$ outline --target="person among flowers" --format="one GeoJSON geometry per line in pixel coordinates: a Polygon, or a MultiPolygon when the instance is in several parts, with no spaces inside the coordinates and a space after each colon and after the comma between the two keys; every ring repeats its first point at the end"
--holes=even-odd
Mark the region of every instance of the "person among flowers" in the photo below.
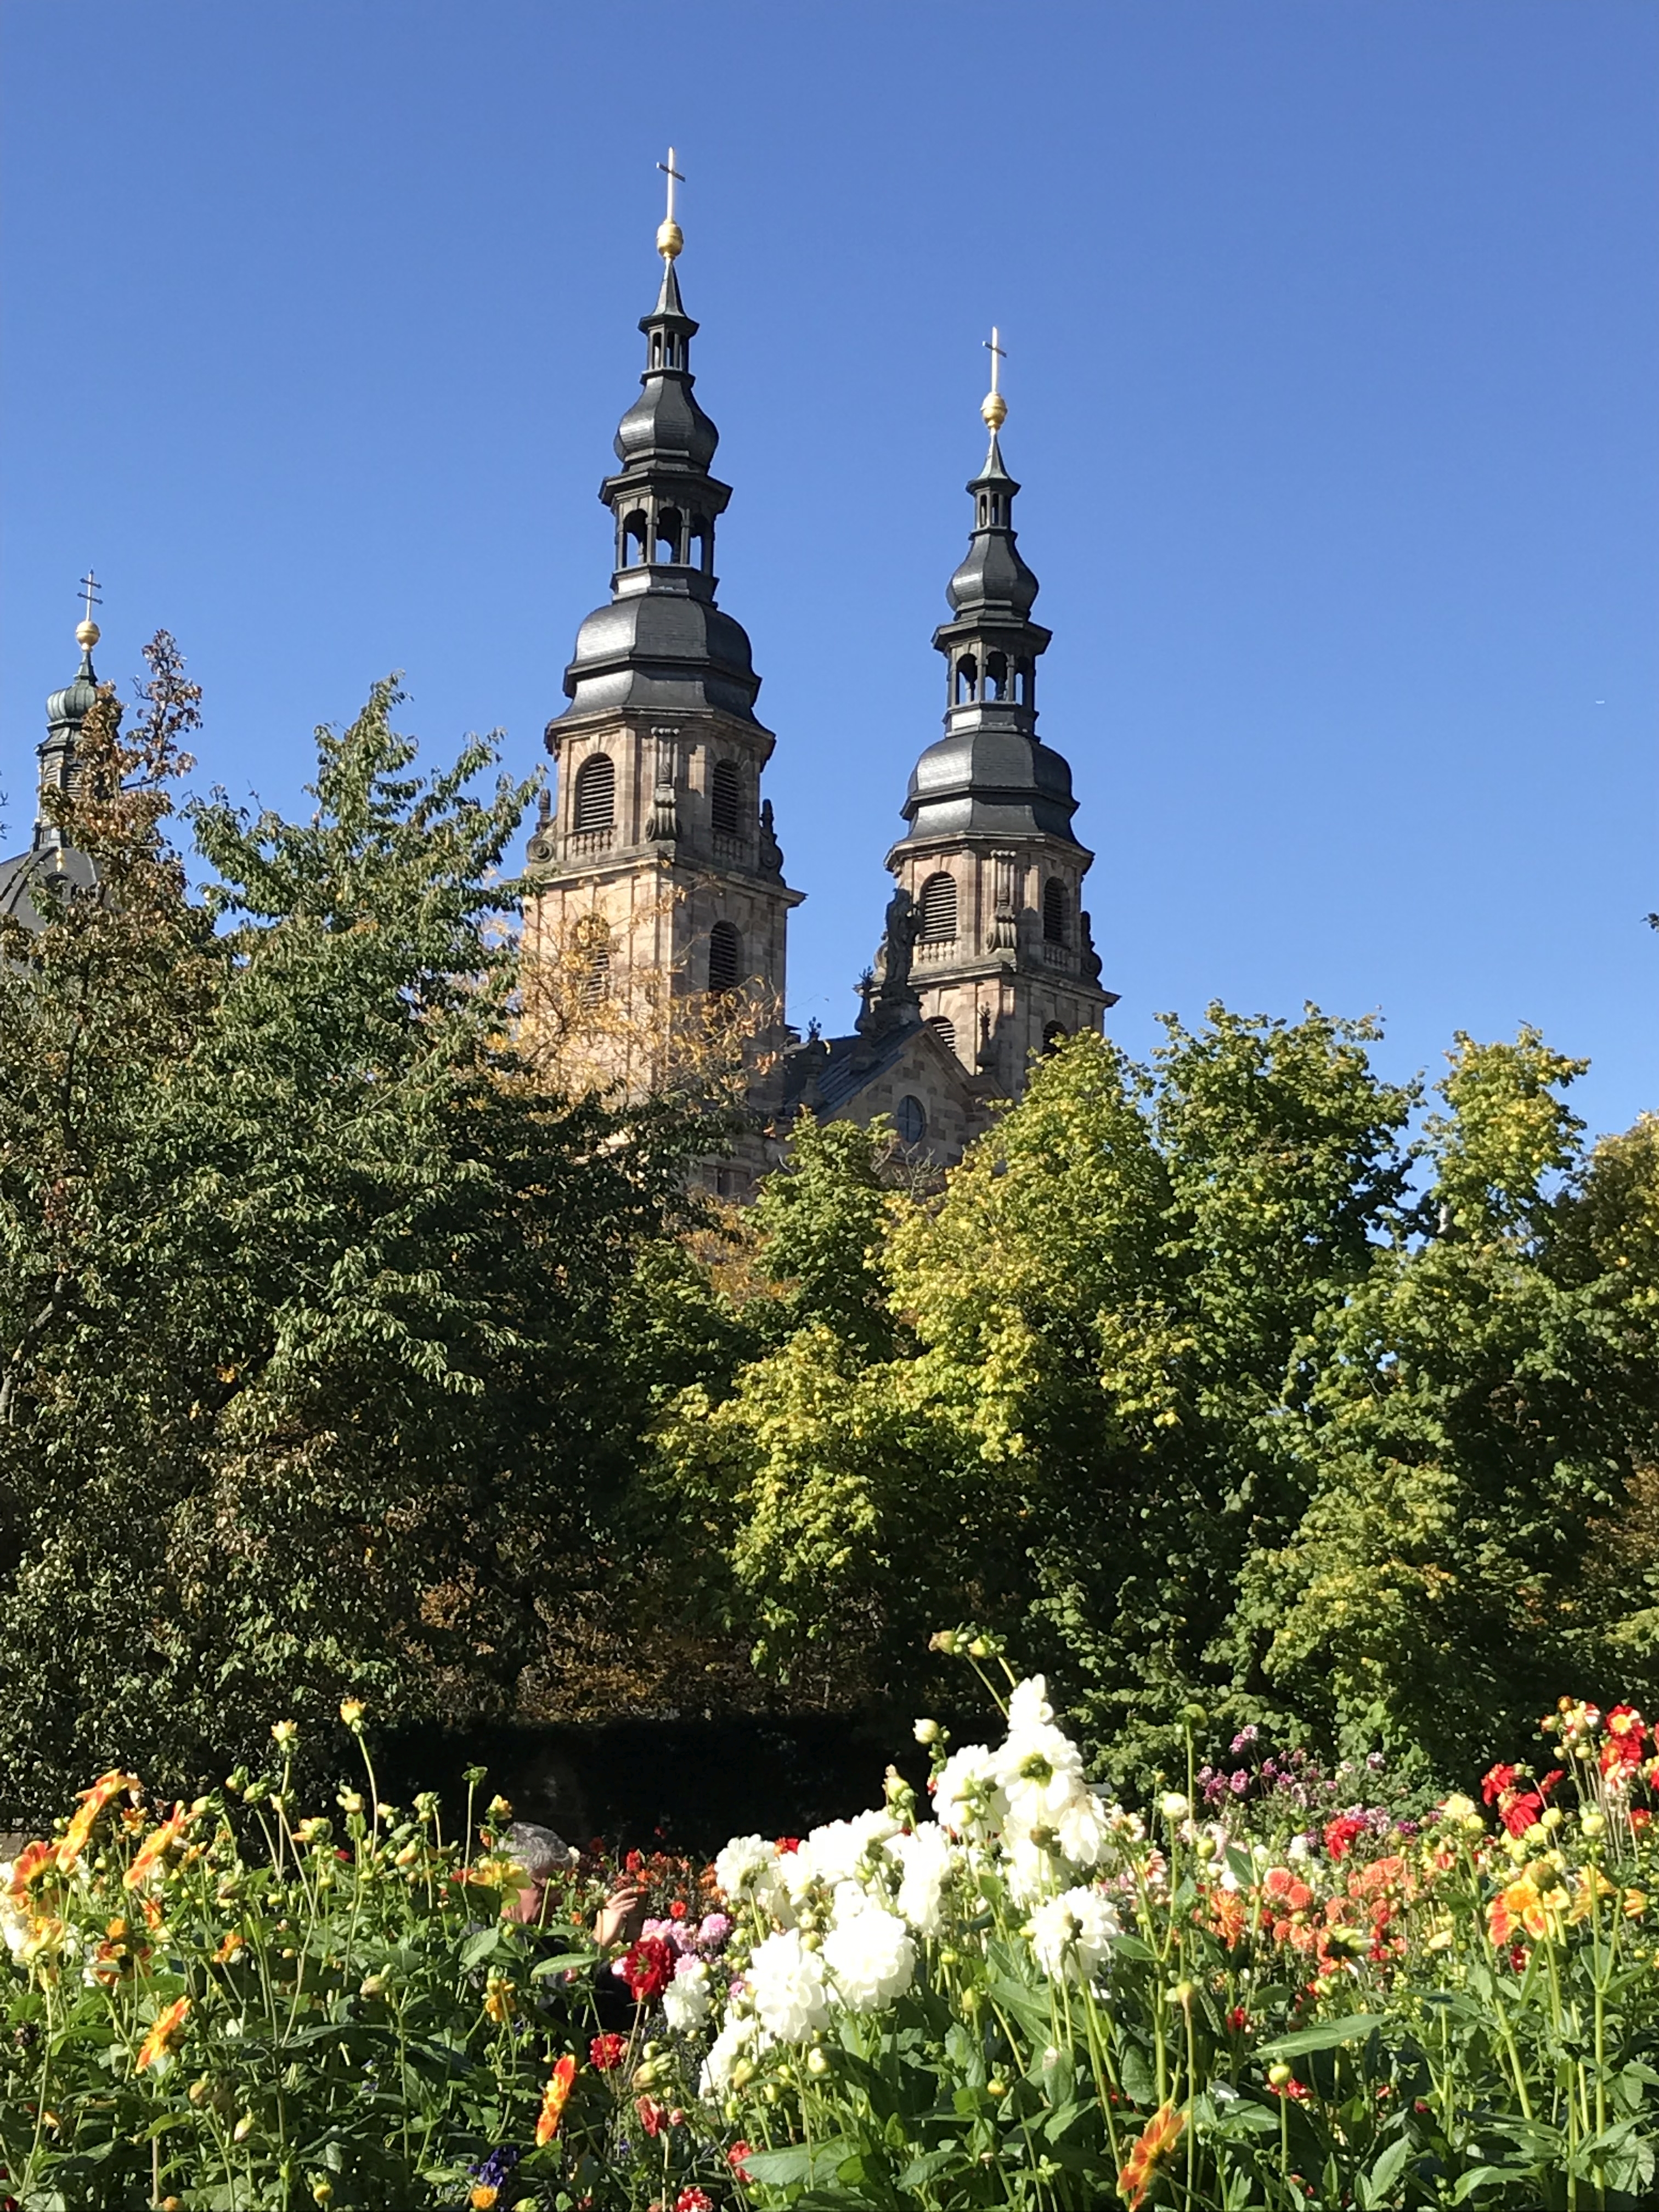
{"type": "MultiPolygon", "coordinates": [[[[626,1874],[606,1897],[593,1920],[592,1933],[601,1956],[588,1982],[595,2009],[602,2029],[625,2033],[633,2027],[638,2000],[628,1980],[611,1971],[611,1954],[621,1946],[636,1948],[644,1913],[645,1898],[635,1879],[626,1874]]],[[[514,1822],[506,1831],[501,1842],[514,1868],[523,1877],[515,1887],[504,1888],[502,1917],[527,1929],[546,1929],[550,1885],[557,1875],[568,1873],[580,1856],[552,1829],[526,1822],[514,1822]]]]}

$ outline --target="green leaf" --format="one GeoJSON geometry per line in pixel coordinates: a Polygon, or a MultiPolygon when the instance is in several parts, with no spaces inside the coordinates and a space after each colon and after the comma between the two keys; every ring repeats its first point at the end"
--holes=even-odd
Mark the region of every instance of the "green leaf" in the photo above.
{"type": "Polygon", "coordinates": [[[1416,2148],[1409,2136],[1403,2134],[1385,2148],[1361,2183],[1364,2205],[1379,2209],[1416,2148]]]}
{"type": "Polygon", "coordinates": [[[498,1923],[479,1930],[469,1937],[462,1946],[459,1962],[461,1972],[471,1971],[492,1956],[503,1944],[502,1927],[498,1923]]]}
{"type": "Polygon", "coordinates": [[[1388,2024],[1387,2016],[1372,2014],[1357,2014],[1319,2023],[1256,2047],[1254,2057],[1269,2063],[1340,2046],[1364,2038],[1388,2024]]]}
{"type": "Polygon", "coordinates": [[[745,2171],[755,2179],[774,2187],[831,2182],[842,2161],[857,2154],[858,2146],[843,2136],[811,2146],[797,2145],[781,2149],[750,2153],[744,2160],[745,2171]]]}

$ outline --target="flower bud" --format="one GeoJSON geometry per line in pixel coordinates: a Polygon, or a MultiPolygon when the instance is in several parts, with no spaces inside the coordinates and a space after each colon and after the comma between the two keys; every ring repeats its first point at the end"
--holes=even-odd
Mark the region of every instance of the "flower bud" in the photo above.
{"type": "Polygon", "coordinates": [[[343,1723],[356,1734],[362,1731],[365,1708],[362,1701],[356,1698],[349,1698],[340,1701],[339,1716],[343,1723]]]}
{"type": "Polygon", "coordinates": [[[914,1724],[913,1734],[916,1743],[929,1747],[939,1740],[941,1731],[939,1723],[934,1719],[923,1717],[916,1720],[914,1724]]]}
{"type": "Polygon", "coordinates": [[[987,2082],[987,2094],[993,2099],[1000,2101],[1008,2094],[1008,2085],[999,2079],[994,2078],[987,2082]]]}
{"type": "Polygon", "coordinates": [[[240,2143],[245,2141],[253,2130],[256,2124],[252,2112],[244,2112],[237,2121],[232,2130],[234,2142],[240,2143]]]}
{"type": "Polygon", "coordinates": [[[1540,1824],[1546,1831],[1553,1832],[1564,1826],[1565,1815],[1559,1807],[1549,1807],[1543,1814],[1540,1824]]]}
{"type": "Polygon", "coordinates": [[[805,2064],[808,2073],[816,2077],[821,2077],[830,2071],[830,2061],[826,2051],[820,2047],[815,2047],[808,2051],[805,2064]]]}
{"type": "Polygon", "coordinates": [[[1280,2062],[1269,2066],[1267,2080],[1273,2087],[1281,2088],[1285,2087],[1292,2080],[1292,2070],[1289,2064],[1280,2062]]]}
{"type": "Polygon", "coordinates": [[[1196,1993],[1195,1985],[1188,1979],[1183,1979],[1170,1986],[1168,1994],[1171,2002],[1183,2009],[1190,2006],[1196,1993]]]}
{"type": "Polygon", "coordinates": [[[299,1733],[297,1724],[291,1718],[273,1723],[270,1730],[271,1736],[277,1745],[286,1749],[297,1741],[299,1733]]]}
{"type": "Polygon", "coordinates": [[[991,1656],[991,1648],[986,1638],[981,1636],[974,1638],[967,1647],[969,1656],[975,1659],[982,1659],[991,1656]]]}
{"type": "Polygon", "coordinates": [[[1585,1810],[1581,1816],[1581,1829],[1585,1837],[1593,1839],[1600,1837],[1604,1833],[1606,1824],[1604,1815],[1596,1808],[1591,1808],[1585,1810]]]}
{"type": "Polygon", "coordinates": [[[957,1650],[958,1642],[957,1632],[954,1630],[947,1629],[938,1632],[930,1638],[929,1648],[946,1656],[954,1656],[957,1650]]]}
{"type": "Polygon", "coordinates": [[[1178,1822],[1188,1817],[1191,1808],[1188,1799],[1182,1793],[1171,1791],[1164,1794],[1160,1800],[1160,1810],[1167,1821],[1178,1822]]]}

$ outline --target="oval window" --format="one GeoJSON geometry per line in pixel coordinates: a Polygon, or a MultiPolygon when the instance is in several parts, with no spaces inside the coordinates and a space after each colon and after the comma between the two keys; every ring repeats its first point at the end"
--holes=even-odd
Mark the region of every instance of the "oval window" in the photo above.
{"type": "Polygon", "coordinates": [[[927,1117],[922,1103],[912,1094],[905,1094],[898,1102],[895,1113],[895,1126],[901,1141],[908,1146],[915,1146],[922,1141],[927,1133],[927,1117]]]}

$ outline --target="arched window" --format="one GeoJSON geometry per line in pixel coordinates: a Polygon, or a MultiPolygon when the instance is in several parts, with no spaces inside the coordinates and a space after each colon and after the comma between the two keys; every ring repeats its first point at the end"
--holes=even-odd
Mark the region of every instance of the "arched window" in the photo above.
{"type": "Polygon", "coordinates": [[[1008,696],[1008,664],[1006,655],[999,650],[988,654],[986,665],[986,696],[991,701],[1000,701],[1008,696]]]}
{"type": "Polygon", "coordinates": [[[683,517],[678,509],[669,507],[659,512],[656,523],[656,562],[680,564],[684,557],[682,542],[684,526],[683,517]]]}
{"type": "Polygon", "coordinates": [[[955,682],[955,702],[959,704],[970,702],[976,698],[979,672],[977,662],[972,655],[964,654],[957,663],[955,682]]]}
{"type": "Polygon", "coordinates": [[[712,827],[715,832],[730,836],[739,836],[742,831],[743,800],[741,772],[736,762],[721,759],[713,769],[710,782],[710,805],[712,827]]]}
{"type": "Polygon", "coordinates": [[[904,1094],[897,1103],[894,1115],[895,1127],[901,1142],[908,1148],[921,1144],[927,1134],[927,1117],[923,1103],[912,1094],[904,1094]]]}
{"type": "Polygon", "coordinates": [[[1045,1054],[1052,1054],[1068,1039],[1068,1032],[1062,1024],[1052,1023],[1045,1026],[1042,1036],[1042,1049],[1045,1054]]]}
{"type": "Polygon", "coordinates": [[[1022,659],[1017,663],[1015,696],[1019,704],[1029,707],[1034,703],[1034,667],[1030,659],[1022,659]]]}
{"type": "Polygon", "coordinates": [[[647,529],[646,515],[642,510],[635,510],[626,517],[623,526],[623,566],[640,565],[646,561],[647,529]]]}
{"type": "Polygon", "coordinates": [[[578,945],[582,962],[580,992],[584,1005],[595,1005],[609,994],[611,951],[610,929],[601,915],[586,916],[578,933],[578,945]]]}
{"type": "Polygon", "coordinates": [[[955,879],[950,873],[941,872],[930,876],[922,885],[920,901],[921,925],[920,939],[927,943],[947,943],[954,940],[957,933],[957,892],[955,879]]]}
{"type": "Polygon", "coordinates": [[[1042,903],[1042,931],[1045,942],[1063,945],[1067,940],[1067,927],[1069,914],[1069,901],[1066,886],[1060,879],[1050,877],[1044,884],[1042,903]]]}
{"type": "Polygon", "coordinates": [[[605,754],[596,754],[585,760],[577,771],[574,787],[572,830],[578,834],[609,828],[614,823],[616,774],[613,760],[605,754]]]}
{"type": "Polygon", "coordinates": [[[712,569],[714,539],[713,524],[707,516],[696,515],[692,518],[691,526],[692,557],[703,573],[707,574],[712,569]]]}
{"type": "Polygon", "coordinates": [[[935,1033],[946,1048],[954,1054],[956,1048],[956,1029],[952,1020],[945,1016],[935,1016],[928,1018],[926,1025],[935,1033]]]}
{"type": "Polygon", "coordinates": [[[711,994],[724,994],[735,991],[740,980],[742,963],[741,941],[736,927],[724,920],[715,922],[709,934],[708,989],[711,994]]]}

